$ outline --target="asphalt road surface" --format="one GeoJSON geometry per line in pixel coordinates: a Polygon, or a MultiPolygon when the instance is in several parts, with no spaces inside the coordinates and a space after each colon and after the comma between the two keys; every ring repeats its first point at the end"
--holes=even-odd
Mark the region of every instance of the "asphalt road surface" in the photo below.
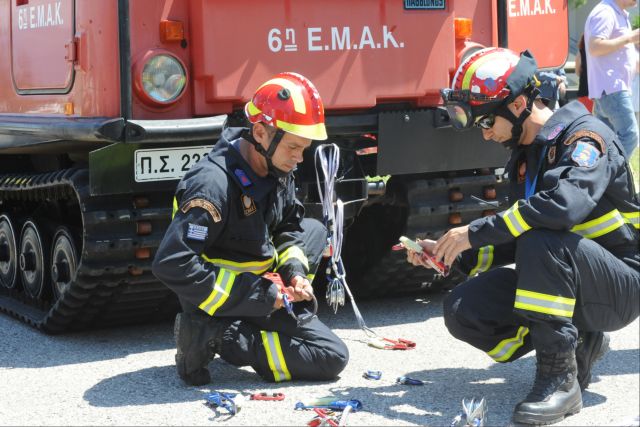
{"type": "MultiPolygon", "coordinates": [[[[529,392],[535,371],[535,359],[530,355],[510,364],[495,364],[488,356],[449,336],[442,319],[441,294],[425,296],[363,302],[360,307],[367,324],[383,336],[405,337],[418,343],[413,351],[388,351],[371,348],[363,342],[364,336],[357,326],[350,307],[345,305],[335,316],[323,303],[320,315],[348,344],[351,354],[350,363],[337,381],[316,383],[302,382],[266,384],[249,368],[236,368],[217,358],[209,365],[215,382],[202,388],[184,386],[175,373],[172,323],[165,323],[54,336],[46,336],[0,313],[0,425],[305,425],[313,416],[313,412],[293,410],[295,403],[300,400],[329,395],[361,400],[364,409],[348,416],[347,425],[448,425],[461,408],[462,398],[485,397],[488,403],[487,425],[510,425],[513,407],[529,392]],[[238,415],[231,417],[224,410],[214,411],[203,403],[211,391],[285,393],[285,400],[280,402],[245,401],[238,415]],[[424,380],[423,386],[396,385],[394,380],[401,375],[424,380]],[[382,370],[382,378],[377,381],[362,378],[364,370],[382,370]]],[[[583,395],[584,407],[580,413],[564,420],[560,425],[638,425],[640,382],[639,324],[637,320],[629,326],[612,334],[611,351],[595,366],[593,383],[583,395]]]]}

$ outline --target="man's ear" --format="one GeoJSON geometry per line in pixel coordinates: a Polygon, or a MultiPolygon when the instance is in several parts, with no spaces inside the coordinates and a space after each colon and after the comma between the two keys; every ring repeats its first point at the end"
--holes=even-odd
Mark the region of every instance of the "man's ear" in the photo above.
{"type": "Polygon", "coordinates": [[[511,105],[513,108],[513,112],[516,116],[520,116],[521,113],[526,109],[527,103],[527,98],[523,95],[519,95],[519,96],[515,98],[511,105]]]}

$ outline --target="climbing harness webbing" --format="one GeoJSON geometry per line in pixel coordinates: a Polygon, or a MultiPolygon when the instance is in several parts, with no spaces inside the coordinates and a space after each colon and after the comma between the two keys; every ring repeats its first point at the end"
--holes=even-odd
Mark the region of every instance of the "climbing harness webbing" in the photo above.
{"type": "Polygon", "coordinates": [[[327,229],[327,243],[330,249],[330,258],[327,273],[328,284],[326,296],[328,305],[336,312],[345,302],[345,291],[348,295],[358,324],[368,338],[368,345],[382,349],[406,350],[415,348],[415,343],[403,339],[395,340],[380,337],[377,333],[367,326],[356,303],[346,280],[346,272],[341,257],[343,234],[344,206],[342,201],[336,196],[335,187],[339,170],[340,148],[335,144],[322,144],[315,150],[315,168],[318,191],[323,213],[323,221],[327,229]]]}

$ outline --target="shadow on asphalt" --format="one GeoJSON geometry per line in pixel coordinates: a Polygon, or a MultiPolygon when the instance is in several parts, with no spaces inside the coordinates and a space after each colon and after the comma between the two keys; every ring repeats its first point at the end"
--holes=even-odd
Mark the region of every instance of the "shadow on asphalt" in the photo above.
{"type": "MultiPolygon", "coordinates": [[[[138,406],[172,403],[204,401],[206,395],[215,390],[233,390],[253,393],[259,391],[270,392],[275,390],[294,396],[296,388],[317,385],[319,390],[328,390],[331,394],[361,401],[366,411],[388,419],[423,425],[448,425],[461,408],[462,398],[483,397],[487,399],[489,411],[488,425],[509,423],[513,407],[526,396],[532,384],[535,373],[535,358],[528,356],[509,364],[493,364],[489,369],[474,369],[456,368],[415,371],[404,373],[409,377],[424,380],[424,386],[412,386],[395,384],[395,378],[383,378],[378,381],[371,381],[370,387],[331,387],[332,382],[296,382],[285,384],[266,383],[256,374],[248,368],[237,368],[217,358],[210,366],[214,381],[209,387],[197,388],[184,386],[177,376],[174,366],[153,367],[115,376],[100,382],[85,392],[84,399],[93,406],[103,407],[138,406]]],[[[598,382],[598,375],[621,375],[638,373],[637,362],[640,350],[612,350],[594,368],[592,384],[598,382]]],[[[584,407],[594,407],[607,401],[605,396],[586,390],[583,394],[584,407]]],[[[286,405],[294,405],[294,401],[288,401],[286,405]]]]}
{"type": "MultiPolygon", "coordinates": [[[[165,350],[175,348],[172,322],[165,321],[153,324],[135,325],[109,329],[102,329],[58,335],[47,335],[0,313],[0,340],[4,349],[0,354],[0,367],[15,368],[38,368],[90,362],[121,358],[131,354],[165,350]]],[[[403,322],[416,323],[442,315],[441,293],[432,295],[418,296],[365,301],[357,304],[368,326],[373,328],[390,325],[398,325],[403,322]]],[[[358,325],[349,300],[335,315],[330,307],[323,303],[324,299],[320,297],[319,317],[331,328],[348,329],[357,329],[358,325]]]]}

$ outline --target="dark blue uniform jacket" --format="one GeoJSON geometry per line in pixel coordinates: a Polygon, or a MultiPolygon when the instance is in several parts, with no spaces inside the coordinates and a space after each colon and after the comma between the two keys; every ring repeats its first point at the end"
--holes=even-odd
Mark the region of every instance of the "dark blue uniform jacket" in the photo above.
{"type": "Polygon", "coordinates": [[[192,167],[177,186],[174,202],[174,217],[156,254],[153,265],[154,274],[182,298],[211,315],[222,316],[264,316],[272,312],[278,289],[272,282],[260,276],[267,271],[278,271],[287,284],[294,275],[306,276],[308,272],[308,261],[305,254],[300,223],[304,213],[303,207],[295,197],[293,176],[278,180],[272,177],[258,177],[232,144],[241,137],[242,128],[228,128],[208,156],[192,167]]]}

